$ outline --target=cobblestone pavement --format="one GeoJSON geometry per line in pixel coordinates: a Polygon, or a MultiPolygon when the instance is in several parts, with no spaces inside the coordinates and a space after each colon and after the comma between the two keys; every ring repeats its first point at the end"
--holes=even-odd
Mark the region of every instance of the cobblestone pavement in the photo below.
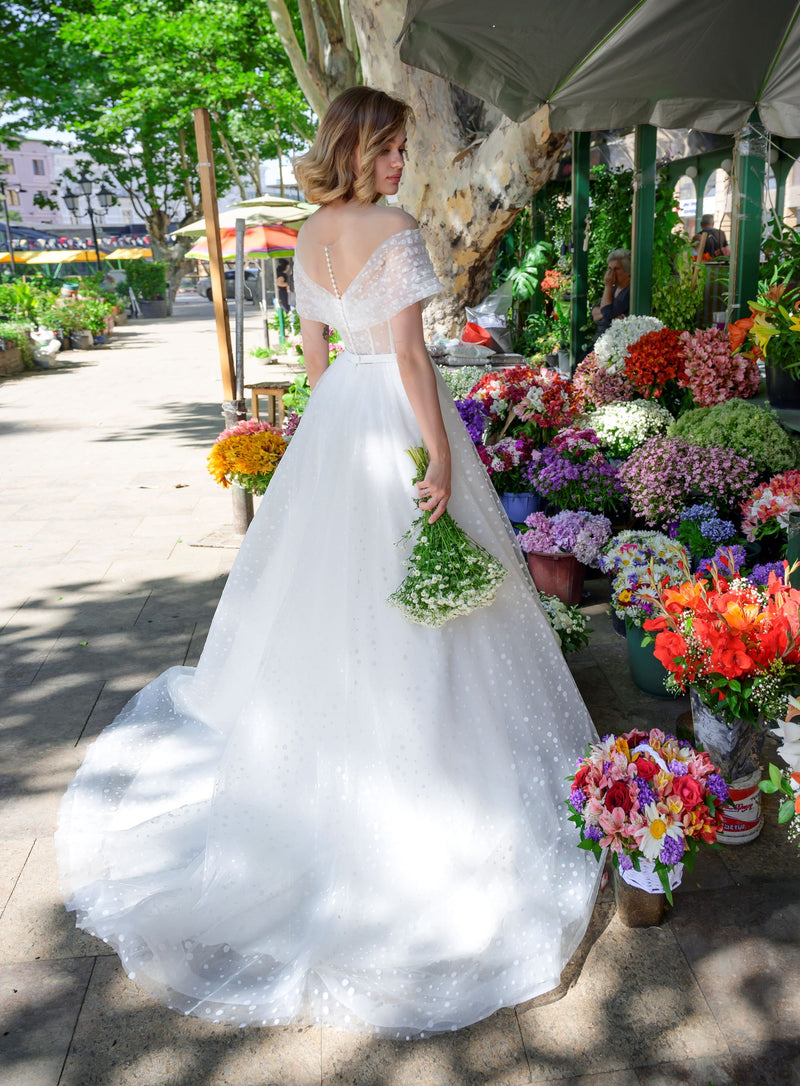
{"type": "MultiPolygon", "coordinates": [[[[666,922],[656,929],[626,930],[615,916],[613,893],[602,891],[590,931],[557,991],[454,1034],[408,1044],[312,1028],[231,1030],[167,1012],[143,997],[106,946],[77,931],[60,903],[52,840],[58,801],[91,741],[136,690],[169,665],[195,662],[236,549],[196,544],[226,537],[232,501],[206,474],[205,453],[219,430],[222,392],[210,304],[187,294],[167,321],[130,322],[104,348],[61,355],[63,367],[0,381],[2,579],[0,605],[5,671],[0,749],[0,1085],[5,1086],[324,1086],[449,1086],[557,1083],[578,1086],[714,1086],[800,1083],[800,859],[775,825],[772,805],[762,837],[754,844],[708,852],[685,879],[666,922]]],[[[589,581],[586,607],[594,629],[591,644],[570,662],[601,733],[638,726],[672,728],[687,705],[641,695],[629,680],[624,641],[613,633],[606,612],[604,582],[589,581]]],[[[260,342],[259,313],[247,307],[246,347],[260,342]]],[[[262,380],[268,372],[264,363],[247,358],[246,380],[262,380]]]]}

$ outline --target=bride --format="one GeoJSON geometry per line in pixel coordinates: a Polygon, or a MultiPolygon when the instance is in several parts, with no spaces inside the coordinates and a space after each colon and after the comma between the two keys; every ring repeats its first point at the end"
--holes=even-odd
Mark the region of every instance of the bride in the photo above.
{"type": "Polygon", "coordinates": [[[419,304],[439,290],[418,226],[404,211],[377,203],[398,190],[404,163],[408,107],[381,92],[359,86],[333,101],[298,175],[309,199],[322,204],[298,236],[294,278],[312,398],[237,556],[197,668],[172,667],[142,690],[94,743],[63,801],[56,841],[67,903],[79,925],[111,944],[135,982],[172,1008],[218,1022],[265,1025],[322,1021],[406,1038],[458,1028],[552,988],[588,926],[601,868],[578,844],[565,807],[566,776],[595,733],[497,499],[450,397],[425,352],[419,304]],[[386,600],[404,577],[404,549],[395,546],[415,518],[415,497],[436,518],[447,508],[464,530],[509,570],[493,604],[434,629],[414,625],[386,600]],[[406,449],[425,441],[431,463],[415,494],[406,449]],[[338,329],[347,349],[328,367],[327,328],[338,329]]]}

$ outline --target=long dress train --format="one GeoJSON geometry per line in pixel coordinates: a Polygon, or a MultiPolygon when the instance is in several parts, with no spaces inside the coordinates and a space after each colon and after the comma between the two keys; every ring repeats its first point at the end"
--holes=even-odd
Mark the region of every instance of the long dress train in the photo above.
{"type": "Polygon", "coordinates": [[[80,925],[113,945],[133,979],[172,1008],[219,1022],[268,1025],[300,1020],[362,1026],[402,1037],[458,1028],[554,987],[588,924],[601,870],[593,856],[580,850],[565,807],[566,781],[594,729],[540,605],[510,528],[443,382],[439,394],[454,461],[450,511],[460,525],[504,563],[509,573],[492,605],[433,630],[414,625],[385,601],[404,576],[404,548],[396,545],[416,514],[407,448],[421,440],[392,352],[390,316],[439,289],[418,231],[396,233],[379,247],[341,298],[313,282],[296,263],[297,301],[302,314],[342,329],[347,349],[323,376],[241,546],[197,668],[172,667],[138,693],[93,745],[63,801],[56,843],[65,893],[80,925]]]}

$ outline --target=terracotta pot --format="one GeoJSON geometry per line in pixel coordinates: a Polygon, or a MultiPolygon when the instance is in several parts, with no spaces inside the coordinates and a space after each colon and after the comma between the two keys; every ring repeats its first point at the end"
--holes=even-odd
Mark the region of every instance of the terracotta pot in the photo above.
{"type": "Polygon", "coordinates": [[[542,593],[555,596],[567,605],[576,605],[580,602],[586,567],[571,554],[545,554],[537,552],[531,552],[526,555],[528,566],[537,589],[542,593]]]}

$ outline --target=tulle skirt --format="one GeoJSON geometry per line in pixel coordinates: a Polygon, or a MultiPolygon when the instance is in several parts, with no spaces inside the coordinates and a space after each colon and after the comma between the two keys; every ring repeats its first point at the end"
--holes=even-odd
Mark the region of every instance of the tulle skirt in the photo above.
{"type": "Polygon", "coordinates": [[[172,667],[142,690],[92,745],[62,804],[56,842],[65,895],[79,925],[114,946],[131,978],[170,1007],[211,1020],[242,1025],[325,1022],[403,1037],[459,1028],[552,988],[586,930],[601,870],[593,856],[577,848],[576,828],[567,819],[565,778],[595,733],[487,477],[442,381],[439,392],[454,459],[451,513],[463,529],[500,559],[509,571],[493,604],[435,630],[412,624],[385,601],[403,578],[406,546],[397,544],[416,515],[411,461],[403,451],[421,439],[393,357],[342,355],[323,376],[240,549],[197,668],[172,667]]]}

